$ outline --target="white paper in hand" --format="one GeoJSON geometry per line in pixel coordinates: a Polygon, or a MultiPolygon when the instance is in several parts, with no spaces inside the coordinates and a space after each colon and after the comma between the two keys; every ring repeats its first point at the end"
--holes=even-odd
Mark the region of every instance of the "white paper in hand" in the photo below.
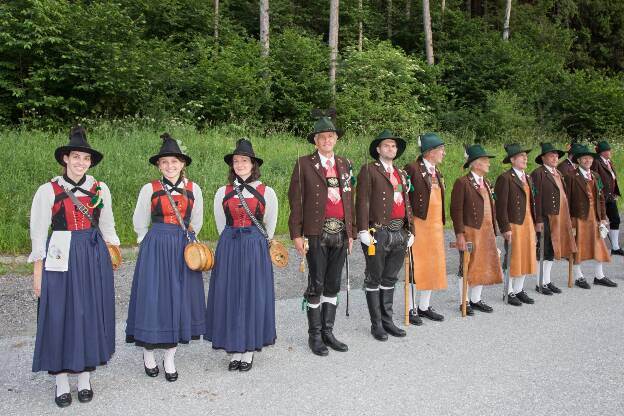
{"type": "Polygon", "coordinates": [[[68,271],[68,262],[71,239],[71,231],[53,231],[48,247],[45,263],[45,270],[49,271],[64,272],[68,271]]]}

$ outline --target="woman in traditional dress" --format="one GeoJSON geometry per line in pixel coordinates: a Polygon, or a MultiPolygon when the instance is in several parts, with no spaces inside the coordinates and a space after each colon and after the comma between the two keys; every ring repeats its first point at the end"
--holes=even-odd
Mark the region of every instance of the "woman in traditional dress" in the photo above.
{"type": "Polygon", "coordinates": [[[264,160],[256,157],[250,142],[245,139],[239,139],[234,151],[223,158],[229,166],[228,185],[219,188],[214,199],[214,214],[220,236],[215,257],[215,266],[211,274],[206,315],[206,331],[204,338],[212,343],[213,349],[224,349],[230,356],[229,371],[248,371],[252,368],[253,353],[276,342],[274,281],[273,269],[269,254],[268,240],[273,237],[277,219],[278,203],[275,191],[260,181],[260,168],[264,160]]]}
{"type": "Polygon", "coordinates": [[[97,165],[104,156],[89,145],[84,128],[78,126],[71,129],[69,145],[56,148],[55,158],[63,167],[63,174],[40,186],[33,199],[30,221],[32,248],[29,261],[34,263],[34,293],[39,297],[38,322],[32,371],[45,371],[56,376],[55,403],[60,407],[66,407],[73,403],[67,374],[77,374],[77,397],[80,402],[90,402],[94,395],[89,375],[96,367],[108,363],[115,350],[115,305],[113,267],[106,243],[119,246],[119,240],[116,234],[110,192],[106,184],[87,174],[88,169],[97,165]],[[53,234],[48,236],[50,226],[53,234]]]}
{"type": "Polygon", "coordinates": [[[149,159],[150,163],[157,166],[162,176],[142,187],[133,216],[133,222],[140,248],[133,278],[126,330],[126,341],[143,348],[144,370],[149,377],[158,377],[159,370],[154,353],[154,349],[165,349],[163,364],[166,380],[172,382],[179,379],[174,360],[178,343],[186,344],[192,339],[199,339],[204,329],[205,298],[202,272],[189,270],[184,258],[184,249],[195,233],[200,233],[203,221],[203,199],[200,187],[185,177],[184,170],[193,161],[185,152],[181,143],[166,133],[161,136],[163,141],[160,152],[149,159]]]}

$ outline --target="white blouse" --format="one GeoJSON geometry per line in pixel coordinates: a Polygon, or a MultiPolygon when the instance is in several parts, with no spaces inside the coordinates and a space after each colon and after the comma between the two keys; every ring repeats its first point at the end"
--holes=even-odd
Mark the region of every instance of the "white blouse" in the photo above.
{"type": "MultiPolygon", "coordinates": [[[[275,191],[266,185],[264,197],[266,203],[265,210],[263,217],[263,223],[267,232],[269,239],[273,238],[276,226],[278,213],[278,200],[275,191]]],[[[214,199],[214,212],[218,233],[221,234],[226,226],[226,218],[223,206],[223,199],[225,195],[226,186],[223,186],[217,190],[214,199]]],[[[242,194],[244,198],[252,198],[253,196],[247,189],[243,189],[242,194]]],[[[261,184],[260,180],[248,183],[254,188],[261,184]]],[[[236,194],[232,197],[239,198],[236,194]]]]}
{"type": "MultiPolygon", "coordinates": [[[[146,235],[151,224],[151,199],[153,192],[152,184],[149,183],[144,185],[140,191],[133,216],[133,223],[134,229],[137,234],[137,243],[140,243],[146,235]]],[[[191,213],[190,224],[196,234],[199,234],[203,224],[203,198],[201,189],[194,181],[192,189],[194,199],[194,203],[191,213]]],[[[164,186],[170,191],[171,195],[181,195],[176,191],[171,191],[172,188],[167,184],[164,186]]],[[[185,187],[188,182],[188,178],[183,180],[185,187]]]]}
{"type": "MultiPolygon", "coordinates": [[[[32,249],[27,262],[32,262],[44,259],[46,256],[46,242],[49,234],[49,230],[52,220],[52,208],[54,204],[55,196],[51,182],[47,182],[39,187],[34,196],[31,208],[30,221],[30,234],[32,245],[32,249]]],[[[115,230],[115,223],[112,208],[112,200],[109,188],[105,183],[100,181],[101,195],[103,203],[103,207],[100,212],[99,221],[98,225],[106,242],[115,245],[121,245],[115,230]]],[[[91,176],[87,175],[85,181],[80,187],[86,190],[90,190],[96,180],[91,176]]],[[[56,176],[51,181],[56,181],[62,186],[72,188],[75,186],[65,181],[62,176],[56,176]]],[[[82,191],[78,190],[74,193],[77,197],[86,196],[82,191]]]]}

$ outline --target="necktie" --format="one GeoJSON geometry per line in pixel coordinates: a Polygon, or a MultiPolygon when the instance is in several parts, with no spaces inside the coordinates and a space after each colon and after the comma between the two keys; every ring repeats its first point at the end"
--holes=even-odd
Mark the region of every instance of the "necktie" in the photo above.
{"type": "MultiPolygon", "coordinates": [[[[338,187],[328,187],[328,197],[330,201],[334,204],[338,204],[340,201],[341,195],[340,197],[340,192],[338,187]]],[[[328,159],[325,164],[326,170],[326,178],[337,178],[336,170],[333,165],[330,159],[328,159]]]]}
{"type": "Polygon", "coordinates": [[[394,171],[387,167],[386,172],[393,187],[394,195],[393,199],[396,204],[400,204],[403,202],[403,198],[400,186],[399,187],[399,182],[395,175],[394,176],[394,171]]]}

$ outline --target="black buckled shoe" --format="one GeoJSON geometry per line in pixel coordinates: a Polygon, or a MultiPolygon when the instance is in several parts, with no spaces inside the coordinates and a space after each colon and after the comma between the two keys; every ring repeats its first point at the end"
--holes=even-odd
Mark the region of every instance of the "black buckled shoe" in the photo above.
{"type": "Polygon", "coordinates": [[[509,305],[516,306],[522,306],[522,303],[514,293],[510,293],[507,297],[507,302],[509,305]]]}
{"type": "Polygon", "coordinates": [[[152,377],[157,377],[159,374],[159,368],[157,365],[153,368],[149,368],[144,364],[144,369],[147,376],[152,377]]]}
{"type": "MultiPolygon", "coordinates": [[[[173,382],[177,381],[178,377],[178,373],[177,371],[173,373],[169,373],[165,370],[165,379],[169,382],[173,382]]],[[[165,367],[164,364],[164,360],[163,362],[163,367],[164,369],[165,367]]]]}
{"type": "Polygon", "coordinates": [[[522,302],[526,304],[533,304],[535,303],[534,299],[530,298],[527,293],[523,290],[516,294],[516,297],[522,302]]]}
{"type": "Polygon", "coordinates": [[[474,302],[470,301],[470,306],[474,309],[487,313],[491,313],[493,312],[493,308],[485,303],[481,300],[477,302],[474,302]]]}
{"type": "Polygon", "coordinates": [[[432,307],[430,307],[426,310],[420,310],[420,308],[417,308],[417,312],[418,316],[427,318],[428,319],[439,322],[444,321],[444,316],[436,312],[435,311],[432,307]]]}
{"type": "Polygon", "coordinates": [[[381,303],[381,318],[383,329],[390,335],[397,337],[404,337],[407,335],[405,330],[399,328],[394,324],[393,319],[393,308],[394,288],[390,289],[382,289],[380,288],[379,292],[380,296],[379,299],[381,303]]]}
{"type": "Polygon", "coordinates": [[[323,342],[321,338],[321,330],[322,326],[321,319],[321,306],[315,308],[307,307],[307,315],[309,328],[308,331],[309,335],[308,344],[310,349],[315,355],[322,356],[327,356],[329,352],[326,346],[323,342]]]}
{"type": "Polygon", "coordinates": [[[247,372],[251,370],[253,362],[253,358],[252,356],[252,361],[248,363],[244,361],[241,361],[240,364],[239,371],[243,372],[247,372]]]}
{"type": "Polygon", "coordinates": [[[321,338],[324,344],[336,351],[343,352],[348,351],[348,346],[335,338],[333,331],[337,307],[337,306],[328,302],[323,302],[321,307],[322,309],[322,321],[321,338]]]}
{"type": "Polygon", "coordinates": [[[550,289],[552,293],[559,294],[563,292],[556,286],[552,283],[548,283],[546,286],[550,289]]]}
{"type": "Polygon", "coordinates": [[[580,278],[575,280],[575,286],[576,286],[583,289],[589,289],[591,288],[589,284],[585,279],[586,278],[580,278]]]}
{"type": "Polygon", "coordinates": [[[79,390],[77,395],[79,402],[84,403],[90,402],[93,398],[94,394],[92,389],[90,385],[90,388],[88,389],[79,390]]]}
{"type": "MultiPolygon", "coordinates": [[[[474,316],[474,311],[470,305],[470,302],[467,302],[466,305],[466,315],[469,316],[474,316]]],[[[460,303],[459,308],[460,312],[462,312],[462,306],[460,303]]]]}
{"type": "Polygon", "coordinates": [[[231,362],[230,360],[228,367],[228,371],[234,371],[239,370],[239,369],[241,365],[241,361],[239,360],[232,360],[231,362]]]}
{"type": "Polygon", "coordinates": [[[409,323],[412,325],[419,326],[423,325],[423,321],[415,309],[411,309],[409,312],[409,323]]]}
{"type": "Polygon", "coordinates": [[[538,285],[536,285],[536,291],[544,295],[551,296],[553,295],[553,291],[547,286],[549,285],[543,285],[541,289],[540,289],[538,285]]]}
{"type": "Polygon", "coordinates": [[[382,325],[381,318],[381,307],[379,299],[379,291],[372,291],[366,290],[365,292],[371,323],[371,333],[373,337],[379,341],[388,341],[388,335],[382,325]]]}
{"type": "Polygon", "coordinates": [[[616,250],[611,250],[611,255],[617,255],[624,256],[624,250],[621,248],[620,248],[616,250]]]}
{"type": "Polygon", "coordinates": [[[606,277],[602,277],[604,278],[594,278],[594,285],[600,285],[608,287],[617,287],[617,283],[613,282],[613,281],[606,277]]]}
{"type": "Polygon", "coordinates": [[[58,407],[63,408],[70,406],[72,403],[72,398],[71,393],[66,393],[62,394],[59,396],[56,395],[56,388],[55,391],[55,402],[58,407]]]}

